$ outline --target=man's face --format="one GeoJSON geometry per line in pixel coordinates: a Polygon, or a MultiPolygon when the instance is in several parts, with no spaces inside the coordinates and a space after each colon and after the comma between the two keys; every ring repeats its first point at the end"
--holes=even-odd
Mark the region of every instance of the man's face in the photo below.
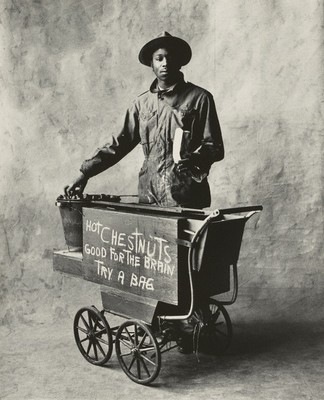
{"type": "Polygon", "coordinates": [[[152,56],[152,67],[157,79],[166,83],[173,83],[176,78],[181,67],[177,58],[171,50],[166,48],[162,48],[155,51],[152,56]]]}

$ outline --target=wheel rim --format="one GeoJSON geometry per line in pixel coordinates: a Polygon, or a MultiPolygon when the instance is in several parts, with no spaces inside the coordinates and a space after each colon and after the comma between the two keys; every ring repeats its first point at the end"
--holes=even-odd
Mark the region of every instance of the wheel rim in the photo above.
{"type": "Polygon", "coordinates": [[[112,336],[110,327],[103,314],[94,307],[84,307],[77,312],[74,321],[74,335],[76,343],[83,357],[89,362],[95,365],[103,365],[110,359],[113,345],[112,336]]]}
{"type": "Polygon", "coordinates": [[[116,334],[116,353],[122,369],[130,379],[140,384],[147,384],[153,382],[159,374],[161,363],[161,356],[160,349],[156,340],[147,326],[137,321],[125,321],[119,328],[116,334]]]}
{"type": "Polygon", "coordinates": [[[209,299],[209,307],[208,314],[203,327],[201,331],[200,340],[200,347],[202,351],[211,354],[219,355],[225,352],[229,346],[231,342],[232,336],[232,326],[230,318],[224,306],[219,303],[213,299],[209,299]]]}

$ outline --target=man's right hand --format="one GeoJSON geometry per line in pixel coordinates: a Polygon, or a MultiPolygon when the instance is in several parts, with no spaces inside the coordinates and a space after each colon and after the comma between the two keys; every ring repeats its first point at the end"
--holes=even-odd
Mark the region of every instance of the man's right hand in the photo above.
{"type": "Polygon", "coordinates": [[[64,192],[66,196],[70,198],[76,195],[79,196],[82,194],[87,184],[88,180],[89,179],[85,177],[83,173],[81,173],[81,175],[73,181],[74,182],[70,184],[65,186],[64,188],[64,192]]]}

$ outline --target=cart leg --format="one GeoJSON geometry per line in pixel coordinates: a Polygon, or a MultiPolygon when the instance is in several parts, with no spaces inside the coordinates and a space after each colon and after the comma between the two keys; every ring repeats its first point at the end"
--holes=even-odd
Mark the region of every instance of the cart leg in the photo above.
{"type": "Polygon", "coordinates": [[[204,353],[215,355],[223,354],[228,348],[231,342],[233,332],[230,317],[224,306],[214,299],[210,298],[204,306],[200,310],[200,318],[202,322],[198,340],[199,350],[204,353]]]}
{"type": "Polygon", "coordinates": [[[158,375],[161,367],[161,352],[157,340],[146,325],[138,321],[133,320],[129,320],[121,324],[116,334],[115,349],[121,367],[127,376],[136,383],[143,384],[148,384],[154,381],[158,375]]]}
{"type": "Polygon", "coordinates": [[[113,343],[111,330],[103,312],[99,312],[94,306],[89,307],[82,307],[76,314],[74,320],[74,335],[76,343],[83,357],[89,362],[95,365],[103,365],[110,359],[113,347],[113,343]]]}

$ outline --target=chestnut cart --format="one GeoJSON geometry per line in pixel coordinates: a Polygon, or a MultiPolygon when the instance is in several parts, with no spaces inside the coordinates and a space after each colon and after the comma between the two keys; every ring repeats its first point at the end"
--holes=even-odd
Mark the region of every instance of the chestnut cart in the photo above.
{"type": "Polygon", "coordinates": [[[220,354],[229,346],[232,335],[231,321],[225,306],[235,302],[238,288],[237,263],[245,224],[252,215],[262,210],[262,205],[219,210],[211,212],[180,208],[164,208],[121,202],[119,197],[107,195],[87,195],[80,199],[68,199],[61,196],[57,199],[62,218],[67,249],[54,252],[53,260],[54,270],[73,275],[100,285],[102,304],[101,311],[94,306],[86,306],[77,311],[74,321],[74,334],[76,343],[83,357],[92,364],[102,365],[108,362],[114,347],[121,368],[130,379],[139,384],[149,384],[158,376],[161,366],[161,354],[178,346],[212,354],[220,354]],[[108,314],[113,314],[122,318],[109,318],[122,321],[118,326],[110,326],[108,314]]]}

